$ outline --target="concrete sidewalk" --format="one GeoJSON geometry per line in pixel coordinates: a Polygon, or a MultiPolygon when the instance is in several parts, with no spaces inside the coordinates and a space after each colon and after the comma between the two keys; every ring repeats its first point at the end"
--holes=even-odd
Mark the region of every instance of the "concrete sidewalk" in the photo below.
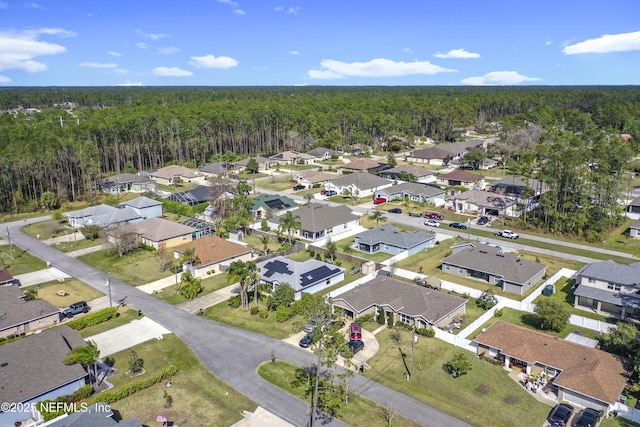
{"type": "Polygon", "coordinates": [[[162,339],[164,334],[168,334],[172,332],[147,317],[143,317],[140,319],[134,320],[128,324],[109,330],[87,338],[86,340],[92,340],[97,344],[102,358],[132,347],[152,339],[162,339]]]}
{"type": "Polygon", "coordinates": [[[238,284],[231,285],[193,300],[188,301],[176,306],[183,310],[193,314],[197,313],[201,310],[205,310],[209,307],[216,305],[227,300],[236,295],[239,295],[240,291],[238,284]]]}
{"type": "Polygon", "coordinates": [[[180,284],[180,278],[176,279],[176,275],[171,275],[171,276],[148,283],[137,287],[137,289],[142,291],[148,294],[152,294],[156,291],[159,291],[168,287],[172,286],[176,287],[176,281],[180,284]]]}
{"type": "Polygon", "coordinates": [[[78,258],[80,256],[99,251],[105,249],[107,249],[107,244],[101,244],[93,246],[87,248],[76,250],[77,251],[68,252],[67,255],[74,258],[78,258]]]}

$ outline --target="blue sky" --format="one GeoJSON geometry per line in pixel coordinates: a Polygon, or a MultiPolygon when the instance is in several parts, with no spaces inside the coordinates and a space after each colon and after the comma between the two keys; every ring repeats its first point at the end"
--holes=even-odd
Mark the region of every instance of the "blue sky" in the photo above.
{"type": "Polygon", "coordinates": [[[0,86],[233,85],[640,85],[640,0],[521,0],[271,0],[183,0],[179,1],[103,0],[44,0],[26,1],[0,0],[0,86]]]}

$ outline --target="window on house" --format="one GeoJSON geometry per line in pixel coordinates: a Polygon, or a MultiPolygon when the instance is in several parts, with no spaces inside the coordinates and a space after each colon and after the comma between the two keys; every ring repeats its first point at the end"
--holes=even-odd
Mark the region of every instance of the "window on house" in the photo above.
{"type": "Polygon", "coordinates": [[[465,270],[461,268],[458,268],[458,273],[461,274],[465,274],[465,270]]]}
{"type": "Polygon", "coordinates": [[[592,277],[588,278],[588,283],[590,284],[594,284],[596,283],[596,279],[594,278],[590,278],[592,277]]]}
{"type": "Polygon", "coordinates": [[[333,232],[333,228],[328,228],[326,231],[327,235],[328,234],[333,232]]]}
{"type": "Polygon", "coordinates": [[[621,285],[616,283],[609,282],[607,288],[611,290],[620,291],[621,289],[621,285]]]}
{"type": "Polygon", "coordinates": [[[411,317],[404,314],[400,314],[400,320],[404,323],[411,324],[412,317],[411,319],[411,317]]]}

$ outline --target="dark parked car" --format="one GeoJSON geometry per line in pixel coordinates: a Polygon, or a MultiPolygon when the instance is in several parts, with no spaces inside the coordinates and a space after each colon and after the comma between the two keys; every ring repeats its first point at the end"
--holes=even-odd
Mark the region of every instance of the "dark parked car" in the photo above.
{"type": "Polygon", "coordinates": [[[398,208],[394,208],[387,211],[390,213],[396,214],[400,214],[402,213],[402,209],[398,208]]]}
{"type": "Polygon", "coordinates": [[[333,328],[340,329],[344,327],[345,326],[345,322],[340,320],[332,320],[334,321],[330,321],[325,327],[326,328],[333,328]]]}
{"type": "Polygon", "coordinates": [[[485,216],[481,216],[477,221],[477,224],[480,225],[486,225],[489,221],[489,217],[485,216]]]}
{"type": "Polygon", "coordinates": [[[449,227],[459,229],[463,229],[463,230],[467,229],[467,226],[465,224],[458,222],[454,222],[450,224],[449,223],[449,227]]]}
{"type": "Polygon", "coordinates": [[[315,337],[313,333],[308,333],[300,340],[299,345],[300,347],[305,348],[309,347],[309,345],[313,344],[315,340],[315,337]]]}
{"type": "Polygon", "coordinates": [[[422,214],[418,213],[409,212],[411,213],[407,214],[411,217],[422,217],[422,214]]]}
{"type": "MultiPolygon", "coordinates": [[[[351,350],[351,355],[356,355],[359,351],[363,350],[365,345],[363,341],[359,340],[351,340],[347,343],[347,347],[351,350]]],[[[343,352],[341,355],[344,357],[347,354],[343,352]]]]}
{"type": "Polygon", "coordinates": [[[423,215],[425,218],[437,220],[442,220],[444,219],[443,215],[440,214],[436,212],[425,212],[423,215]]]}
{"type": "Polygon", "coordinates": [[[575,425],[575,427],[595,427],[598,425],[604,414],[601,410],[599,411],[595,409],[591,408],[585,408],[582,412],[575,425]]]}
{"type": "Polygon", "coordinates": [[[84,313],[88,313],[90,309],[89,305],[84,301],[80,301],[70,305],[68,308],[63,311],[63,315],[69,318],[70,318],[77,314],[84,313]]]}
{"type": "Polygon", "coordinates": [[[299,184],[295,186],[294,185],[293,190],[303,190],[307,187],[305,185],[299,184]]]}
{"type": "Polygon", "coordinates": [[[550,414],[548,418],[550,425],[555,426],[564,426],[568,425],[570,419],[574,412],[574,408],[570,405],[562,403],[554,407],[550,414]]]}

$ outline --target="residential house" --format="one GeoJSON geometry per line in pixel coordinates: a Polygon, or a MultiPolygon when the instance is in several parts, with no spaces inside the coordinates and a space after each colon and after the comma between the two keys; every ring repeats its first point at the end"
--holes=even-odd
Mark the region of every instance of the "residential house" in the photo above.
{"type": "Polygon", "coordinates": [[[356,197],[365,197],[373,195],[376,191],[392,186],[392,181],[367,173],[354,173],[352,174],[348,174],[341,177],[330,180],[325,185],[325,189],[331,191],[335,191],[339,194],[350,195],[356,197]]]}
{"type": "Polygon", "coordinates": [[[200,172],[208,176],[220,177],[228,175],[228,167],[227,163],[223,162],[210,162],[204,164],[199,167],[200,172]]]}
{"type": "Polygon", "coordinates": [[[150,178],[159,184],[168,185],[174,185],[178,178],[184,183],[189,183],[204,184],[206,181],[206,175],[198,170],[191,169],[183,166],[171,165],[150,173],[150,178]]]}
{"type": "Polygon", "coordinates": [[[197,238],[197,231],[195,228],[169,221],[162,218],[150,218],[131,225],[131,229],[138,237],[141,244],[151,247],[157,250],[174,247],[189,242],[197,238]]]}
{"type": "Polygon", "coordinates": [[[0,286],[0,338],[5,338],[20,335],[30,334],[59,324],[60,320],[60,309],[45,300],[33,300],[29,301],[25,300],[25,295],[18,285],[12,285],[10,286],[0,286]]]}
{"type": "Polygon", "coordinates": [[[402,180],[403,176],[410,175],[414,177],[413,182],[417,182],[426,183],[435,182],[436,178],[434,172],[428,169],[422,167],[410,165],[402,165],[381,171],[377,174],[381,177],[392,180],[402,180]]]}
{"type": "Polygon", "coordinates": [[[142,196],[136,198],[119,204],[119,208],[129,208],[136,212],[140,217],[145,218],[153,218],[162,217],[163,213],[163,209],[162,202],[157,200],[142,196]]]}
{"type": "MultiPolygon", "coordinates": [[[[252,158],[256,160],[258,166],[258,170],[263,171],[268,169],[275,165],[277,162],[266,157],[261,156],[257,156],[252,158]]],[[[246,168],[247,165],[251,158],[249,158],[239,161],[235,162],[230,166],[236,171],[240,171],[246,168]]]]}
{"type": "Polygon", "coordinates": [[[311,163],[314,159],[314,157],[305,153],[300,153],[296,151],[290,150],[275,154],[269,157],[269,159],[277,164],[284,165],[289,165],[304,164],[311,163]]]}
{"type": "Polygon", "coordinates": [[[499,180],[487,183],[488,191],[508,196],[516,197],[533,198],[541,195],[549,190],[548,185],[536,179],[519,176],[507,176],[499,180]]]}
{"type": "Polygon", "coordinates": [[[375,192],[375,197],[383,197],[390,201],[397,200],[404,200],[406,199],[420,203],[425,203],[432,204],[439,207],[445,203],[445,192],[441,188],[434,185],[414,182],[406,182],[399,184],[390,186],[375,192]]]}
{"type": "Polygon", "coordinates": [[[30,404],[45,400],[52,400],[63,395],[71,394],[86,384],[88,379],[88,373],[80,364],[66,365],[64,360],[73,348],[85,345],[85,342],[79,332],[63,325],[0,346],[0,376],[2,383],[0,390],[0,402],[11,402],[17,405],[17,411],[10,411],[0,412],[0,426],[13,426],[26,420],[33,419],[37,416],[30,411],[30,404]]]}
{"type": "Polygon", "coordinates": [[[354,320],[361,316],[369,314],[375,316],[380,310],[384,310],[388,317],[388,313],[393,313],[394,321],[398,321],[417,328],[444,327],[451,323],[460,316],[464,315],[467,299],[440,291],[384,276],[379,276],[373,279],[334,297],[332,301],[334,307],[342,309],[345,315],[354,320]]]}
{"type": "Polygon", "coordinates": [[[301,298],[303,292],[314,294],[338,283],[344,280],[345,269],[341,267],[314,259],[307,260],[303,262],[294,261],[282,256],[280,256],[256,264],[259,269],[261,278],[261,282],[270,284],[273,291],[278,286],[285,283],[291,286],[295,292],[295,299],[297,300],[301,298]]]}
{"type": "Polygon", "coordinates": [[[233,184],[217,184],[209,187],[209,191],[206,197],[210,204],[202,214],[202,218],[208,221],[212,221],[217,214],[217,210],[228,202],[230,207],[230,201],[238,195],[237,186],[233,184]]]}
{"type": "Polygon", "coordinates": [[[450,143],[443,143],[427,148],[414,150],[407,158],[407,161],[411,162],[431,164],[441,166],[446,166],[453,160],[458,160],[465,156],[470,148],[485,149],[486,141],[479,139],[473,139],[475,140],[462,141],[450,143]]]}
{"type": "Polygon", "coordinates": [[[640,219],[640,197],[635,198],[635,199],[628,203],[627,208],[627,217],[631,219],[640,219]]]}
{"type": "Polygon", "coordinates": [[[134,223],[143,219],[142,215],[134,209],[127,207],[118,207],[102,204],[101,205],[91,206],[87,208],[75,211],[64,212],[63,216],[67,217],[72,228],[81,228],[87,225],[96,225],[102,228],[108,228],[115,227],[121,224],[134,223]]]}
{"type": "Polygon", "coordinates": [[[156,191],[156,183],[146,176],[141,176],[136,174],[127,173],[119,174],[102,179],[96,181],[97,190],[105,193],[116,194],[130,192],[139,193],[156,191]]]}
{"type": "Polygon", "coordinates": [[[503,321],[497,321],[473,340],[477,345],[478,357],[499,360],[506,369],[518,368],[529,374],[543,374],[547,381],[547,388],[552,390],[557,396],[557,402],[565,402],[580,407],[589,407],[599,410],[603,410],[606,415],[622,393],[629,374],[625,368],[626,362],[618,356],[540,332],[503,321]]]}
{"type": "Polygon", "coordinates": [[[481,163],[474,162],[468,161],[466,157],[461,158],[456,160],[451,160],[448,164],[448,166],[456,168],[464,169],[468,169],[487,170],[495,167],[498,165],[498,161],[493,159],[487,158],[483,159],[481,163]]]}
{"type": "Polygon", "coordinates": [[[211,191],[213,187],[203,185],[199,185],[193,189],[179,192],[173,193],[166,197],[167,200],[183,204],[189,206],[193,206],[198,204],[207,202],[211,200],[211,191]]]}
{"type": "Polygon", "coordinates": [[[450,196],[446,198],[445,207],[454,210],[455,212],[468,213],[480,215],[489,215],[497,217],[513,216],[517,205],[517,201],[513,198],[483,191],[471,190],[450,196]]]}
{"type": "Polygon", "coordinates": [[[14,278],[11,274],[8,269],[4,268],[6,269],[0,270],[0,286],[9,286],[14,284],[15,283],[14,278]]]}
{"type": "Polygon", "coordinates": [[[381,226],[370,229],[355,235],[355,248],[360,251],[368,253],[375,253],[380,251],[396,255],[403,252],[408,251],[408,255],[412,255],[416,253],[427,249],[435,245],[435,234],[420,231],[406,232],[397,231],[391,224],[386,224],[381,226]]]}
{"type": "Polygon", "coordinates": [[[636,238],[640,238],[640,219],[639,219],[634,222],[634,223],[630,225],[629,229],[629,233],[631,237],[636,238]]]}
{"type": "Polygon", "coordinates": [[[217,236],[207,236],[173,248],[175,257],[180,258],[186,250],[193,249],[198,260],[194,265],[184,264],[185,271],[190,271],[194,277],[203,277],[226,270],[231,263],[235,261],[250,261],[252,258],[252,249],[246,246],[223,239],[217,236]]]}
{"type": "Polygon", "coordinates": [[[485,185],[485,177],[481,175],[465,171],[457,170],[452,172],[437,176],[437,183],[441,185],[463,187],[468,189],[483,190],[485,185]]]}
{"type": "Polygon", "coordinates": [[[298,184],[303,185],[307,188],[319,187],[324,185],[330,180],[336,178],[336,175],[323,172],[319,171],[309,170],[304,170],[306,171],[301,171],[295,174],[294,178],[298,184]]]}
{"type": "MultiPolygon", "coordinates": [[[[114,417],[115,414],[107,404],[103,402],[97,402],[69,415],[64,415],[59,419],[47,423],[47,427],[137,427],[143,427],[139,420],[133,418],[129,418],[117,421],[114,417]]],[[[80,404],[77,404],[77,409],[81,408],[80,404]]]]}
{"type": "MultiPolygon", "coordinates": [[[[350,208],[344,205],[340,205],[333,207],[323,204],[315,203],[311,203],[300,207],[292,212],[293,216],[298,216],[301,224],[301,230],[295,230],[294,236],[314,241],[340,234],[348,231],[358,226],[359,220],[359,216],[353,214],[350,208]]],[[[270,220],[269,225],[272,229],[276,229],[280,226],[277,217],[270,220]]]]}
{"type": "Polygon", "coordinates": [[[274,194],[273,195],[265,194],[256,197],[252,199],[251,213],[258,219],[268,218],[268,217],[294,209],[298,207],[298,203],[289,197],[284,195],[274,194]]]}
{"type": "Polygon", "coordinates": [[[522,295],[531,287],[542,279],[546,271],[547,265],[522,259],[516,252],[505,252],[500,248],[478,243],[464,243],[459,245],[452,246],[453,254],[442,260],[442,271],[452,274],[484,281],[499,287],[504,291],[522,295]]]}
{"type": "Polygon", "coordinates": [[[329,160],[333,157],[334,158],[339,159],[343,157],[343,153],[339,151],[328,148],[321,147],[317,147],[313,149],[306,152],[306,154],[313,157],[315,161],[325,161],[329,160]]]}
{"type": "Polygon", "coordinates": [[[574,306],[577,308],[623,319],[640,320],[640,269],[640,261],[628,265],[617,263],[611,260],[589,263],[575,273],[575,283],[577,287],[574,291],[574,306]]]}
{"type": "Polygon", "coordinates": [[[337,166],[337,168],[343,172],[376,172],[383,169],[385,165],[377,162],[377,161],[367,158],[360,158],[353,161],[337,166]]]}

